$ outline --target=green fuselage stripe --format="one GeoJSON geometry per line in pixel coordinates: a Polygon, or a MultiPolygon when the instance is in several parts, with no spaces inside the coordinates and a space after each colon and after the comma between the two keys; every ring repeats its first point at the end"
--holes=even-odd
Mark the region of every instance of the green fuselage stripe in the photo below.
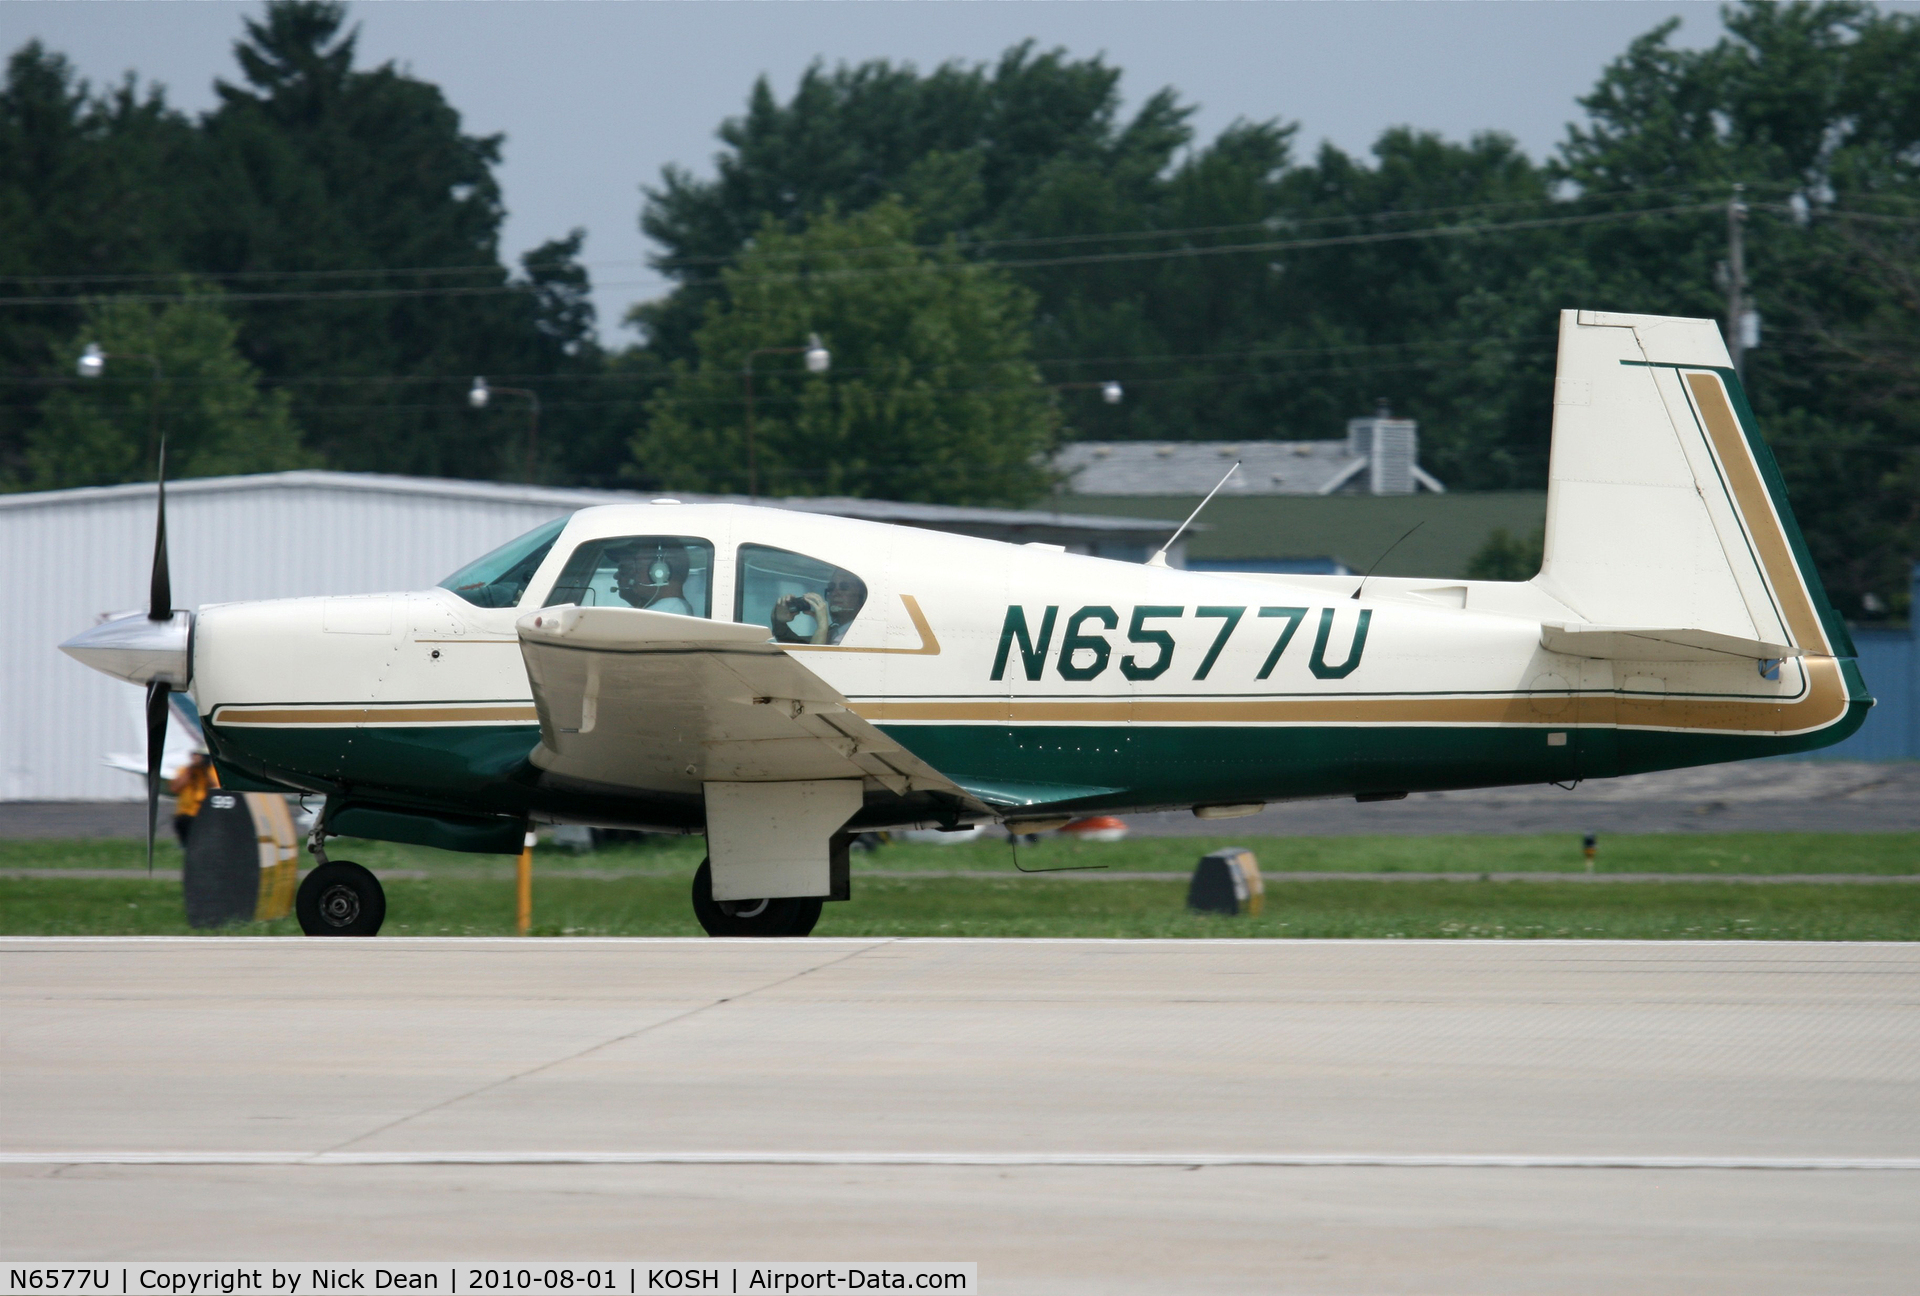
{"type": "MultiPolygon", "coordinates": [[[[1858,728],[1868,704],[1856,700],[1842,722],[1815,733],[1793,736],[1487,726],[1258,726],[899,724],[880,727],[921,759],[959,782],[1066,784],[1117,789],[1074,808],[1101,810],[1559,782],[1789,753],[1835,743],[1858,728]]],[[[568,791],[548,787],[527,758],[540,739],[537,726],[461,726],[344,728],[210,728],[217,757],[252,775],[293,786],[465,814],[566,813],[698,828],[698,798],[568,791]]]]}

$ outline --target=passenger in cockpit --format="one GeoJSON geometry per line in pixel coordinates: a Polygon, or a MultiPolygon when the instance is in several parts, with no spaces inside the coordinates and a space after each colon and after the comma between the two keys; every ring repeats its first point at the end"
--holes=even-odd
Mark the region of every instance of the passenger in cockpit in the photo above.
{"type": "Polygon", "coordinates": [[[794,643],[838,644],[862,608],[867,594],[864,583],[847,571],[836,569],[827,584],[824,596],[813,593],[786,596],[777,602],[772,611],[770,628],[776,641],[794,643]],[[802,634],[791,625],[795,618],[803,615],[811,618],[813,626],[812,634],[802,634]]]}

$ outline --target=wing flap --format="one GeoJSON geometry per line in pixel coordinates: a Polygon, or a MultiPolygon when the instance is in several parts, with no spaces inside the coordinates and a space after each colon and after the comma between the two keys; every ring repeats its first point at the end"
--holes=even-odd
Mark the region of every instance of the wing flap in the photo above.
{"type": "Polygon", "coordinates": [[[755,627],[635,609],[558,606],[522,618],[516,625],[541,725],[542,740],[531,760],[555,776],[599,786],[696,795],[706,782],[779,782],[858,778],[896,796],[939,792],[985,814],[986,806],[853,712],[845,697],[755,627]]]}

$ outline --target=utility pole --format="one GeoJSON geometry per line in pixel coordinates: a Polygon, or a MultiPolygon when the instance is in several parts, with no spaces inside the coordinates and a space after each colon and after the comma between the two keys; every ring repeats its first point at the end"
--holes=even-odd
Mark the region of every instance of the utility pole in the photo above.
{"type": "Polygon", "coordinates": [[[1746,301],[1743,231],[1748,209],[1743,199],[1744,185],[1735,184],[1727,210],[1729,249],[1726,284],[1727,304],[1726,339],[1735,374],[1744,382],[1744,362],[1746,350],[1758,343],[1758,318],[1746,301]]]}

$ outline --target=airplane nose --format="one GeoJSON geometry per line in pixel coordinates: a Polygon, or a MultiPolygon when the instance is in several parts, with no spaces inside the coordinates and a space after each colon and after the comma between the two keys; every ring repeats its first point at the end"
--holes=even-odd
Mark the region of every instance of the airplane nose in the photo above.
{"type": "Polygon", "coordinates": [[[58,645],[61,650],[84,665],[128,682],[144,685],[157,680],[181,690],[189,684],[191,671],[190,650],[192,612],[176,610],[168,620],[154,621],[142,612],[130,612],[112,617],[58,645]]]}

